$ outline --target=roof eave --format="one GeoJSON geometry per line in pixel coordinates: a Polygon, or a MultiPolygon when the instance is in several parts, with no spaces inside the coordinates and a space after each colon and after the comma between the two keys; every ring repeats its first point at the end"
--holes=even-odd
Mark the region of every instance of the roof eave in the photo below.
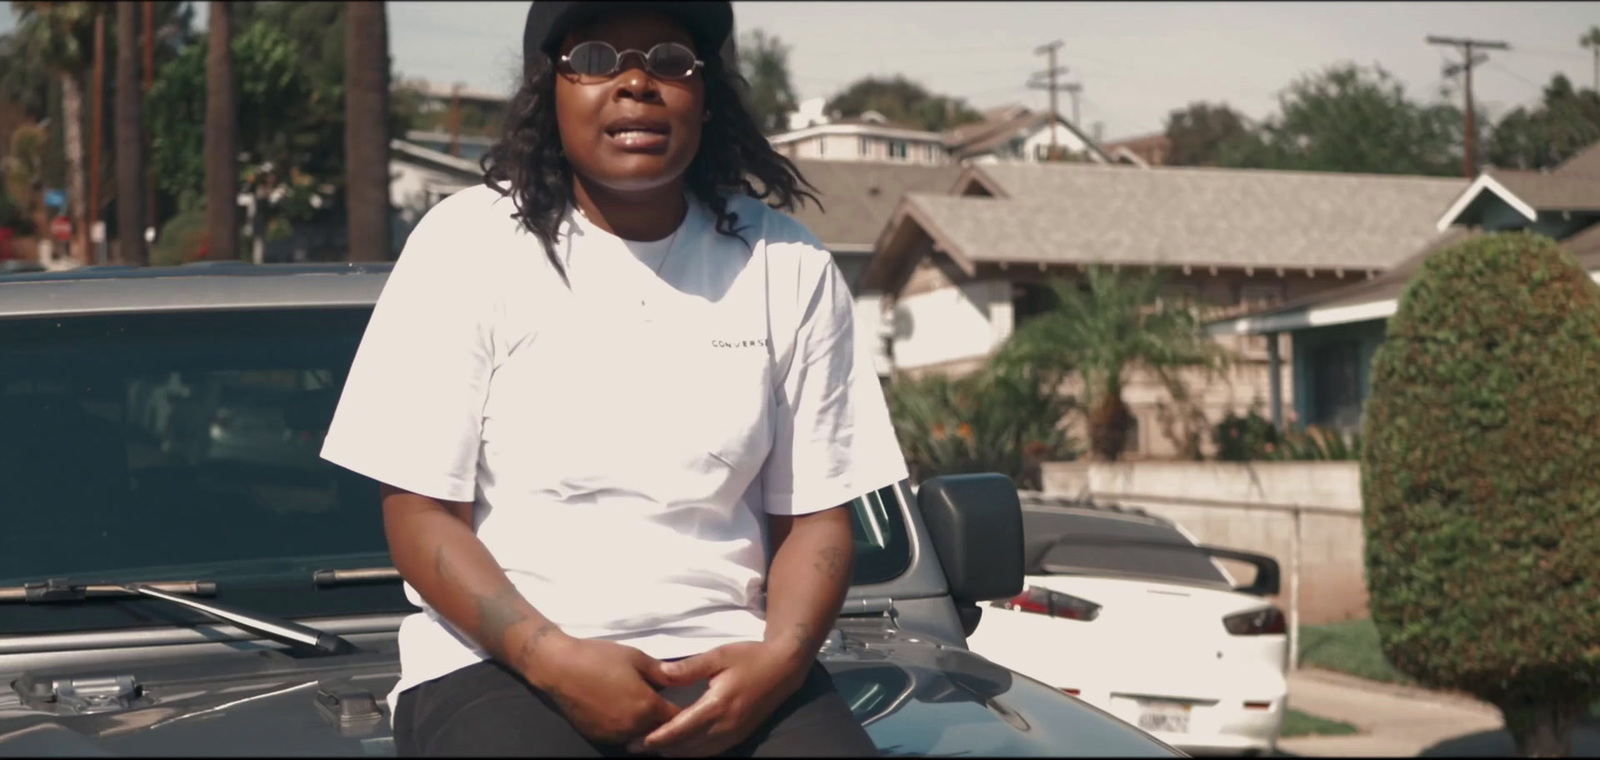
{"type": "Polygon", "coordinates": [[[1484,193],[1489,193],[1508,205],[1531,222],[1537,221],[1538,215],[1537,210],[1531,205],[1519,198],[1502,184],[1486,172],[1479,175],[1446,211],[1436,224],[1436,229],[1441,232],[1458,223],[1464,223],[1461,218],[1468,208],[1484,193]]]}

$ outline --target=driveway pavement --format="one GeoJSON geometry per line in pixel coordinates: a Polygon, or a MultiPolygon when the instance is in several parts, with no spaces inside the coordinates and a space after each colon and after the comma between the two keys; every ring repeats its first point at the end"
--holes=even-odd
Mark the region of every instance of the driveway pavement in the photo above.
{"type": "MultiPolygon", "coordinates": [[[[1289,674],[1289,707],[1306,713],[1349,723],[1362,730],[1360,735],[1280,739],[1279,748],[1285,754],[1300,756],[1385,757],[1494,757],[1511,755],[1514,747],[1496,708],[1465,697],[1379,683],[1327,671],[1304,669],[1289,674]]],[[[1591,720],[1580,728],[1573,747],[1575,757],[1600,757],[1600,725],[1591,720]]]]}

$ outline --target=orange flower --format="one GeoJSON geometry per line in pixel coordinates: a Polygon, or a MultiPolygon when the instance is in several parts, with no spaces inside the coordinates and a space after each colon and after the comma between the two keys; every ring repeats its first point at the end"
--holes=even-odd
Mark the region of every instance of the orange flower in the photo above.
{"type": "Polygon", "coordinates": [[[969,441],[973,439],[971,427],[968,423],[961,423],[957,429],[957,434],[961,437],[969,441]]]}
{"type": "Polygon", "coordinates": [[[944,426],[941,424],[935,424],[932,429],[932,434],[936,440],[942,440],[945,435],[944,426]]]}

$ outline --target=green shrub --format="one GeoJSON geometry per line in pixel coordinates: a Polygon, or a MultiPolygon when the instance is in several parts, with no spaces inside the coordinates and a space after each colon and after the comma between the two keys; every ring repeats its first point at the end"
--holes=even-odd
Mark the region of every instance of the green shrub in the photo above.
{"type": "Polygon", "coordinates": [[[1334,430],[1312,426],[1304,429],[1287,432],[1274,444],[1267,447],[1266,459],[1277,461],[1350,461],[1359,459],[1361,440],[1360,432],[1353,432],[1347,435],[1334,430]]]}
{"type": "Polygon", "coordinates": [[[153,266],[171,266],[199,260],[204,257],[206,249],[206,219],[203,206],[182,211],[170,219],[162,228],[151,249],[149,263],[153,266]]]}
{"type": "Polygon", "coordinates": [[[1021,489],[1041,489],[1040,463],[1074,459],[1079,453],[1076,442],[1059,424],[1073,408],[1073,400],[1061,397],[1035,372],[1018,369],[989,369],[957,379],[934,374],[917,380],[901,379],[888,386],[886,394],[894,424],[914,482],[941,475],[986,472],[999,472],[1012,478],[1021,489]]]}
{"type": "Polygon", "coordinates": [[[1600,419],[1600,290],[1568,254],[1541,235],[1493,234],[1433,254],[1408,285],[1376,358],[1363,423],[1362,482],[1371,613],[1388,661],[1426,686],[1465,691],[1499,707],[1519,748],[1525,754],[1561,755],[1569,751],[1574,723],[1600,692],[1600,419]]]}
{"type": "Polygon", "coordinates": [[[1217,459],[1224,461],[1253,461],[1267,458],[1270,450],[1280,439],[1279,433],[1269,420],[1262,416],[1255,405],[1243,416],[1230,411],[1213,429],[1213,442],[1217,450],[1217,459]]]}

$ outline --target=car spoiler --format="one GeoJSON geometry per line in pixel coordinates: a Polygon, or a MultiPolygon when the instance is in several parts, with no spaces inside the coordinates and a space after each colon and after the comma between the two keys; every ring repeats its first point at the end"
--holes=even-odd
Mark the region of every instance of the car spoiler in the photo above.
{"type": "Polygon", "coordinates": [[[1180,551],[1200,552],[1211,558],[1246,562],[1257,569],[1255,580],[1248,586],[1234,588],[1237,592],[1257,596],[1274,596],[1281,592],[1281,569],[1277,560],[1267,555],[1222,547],[1175,542],[1093,535],[1060,535],[1045,540],[1029,543],[1025,550],[1026,570],[1027,574],[1039,574],[1044,568],[1044,560],[1051,550],[1059,546],[1070,545],[1119,546],[1157,548],[1165,548],[1180,551]]]}

